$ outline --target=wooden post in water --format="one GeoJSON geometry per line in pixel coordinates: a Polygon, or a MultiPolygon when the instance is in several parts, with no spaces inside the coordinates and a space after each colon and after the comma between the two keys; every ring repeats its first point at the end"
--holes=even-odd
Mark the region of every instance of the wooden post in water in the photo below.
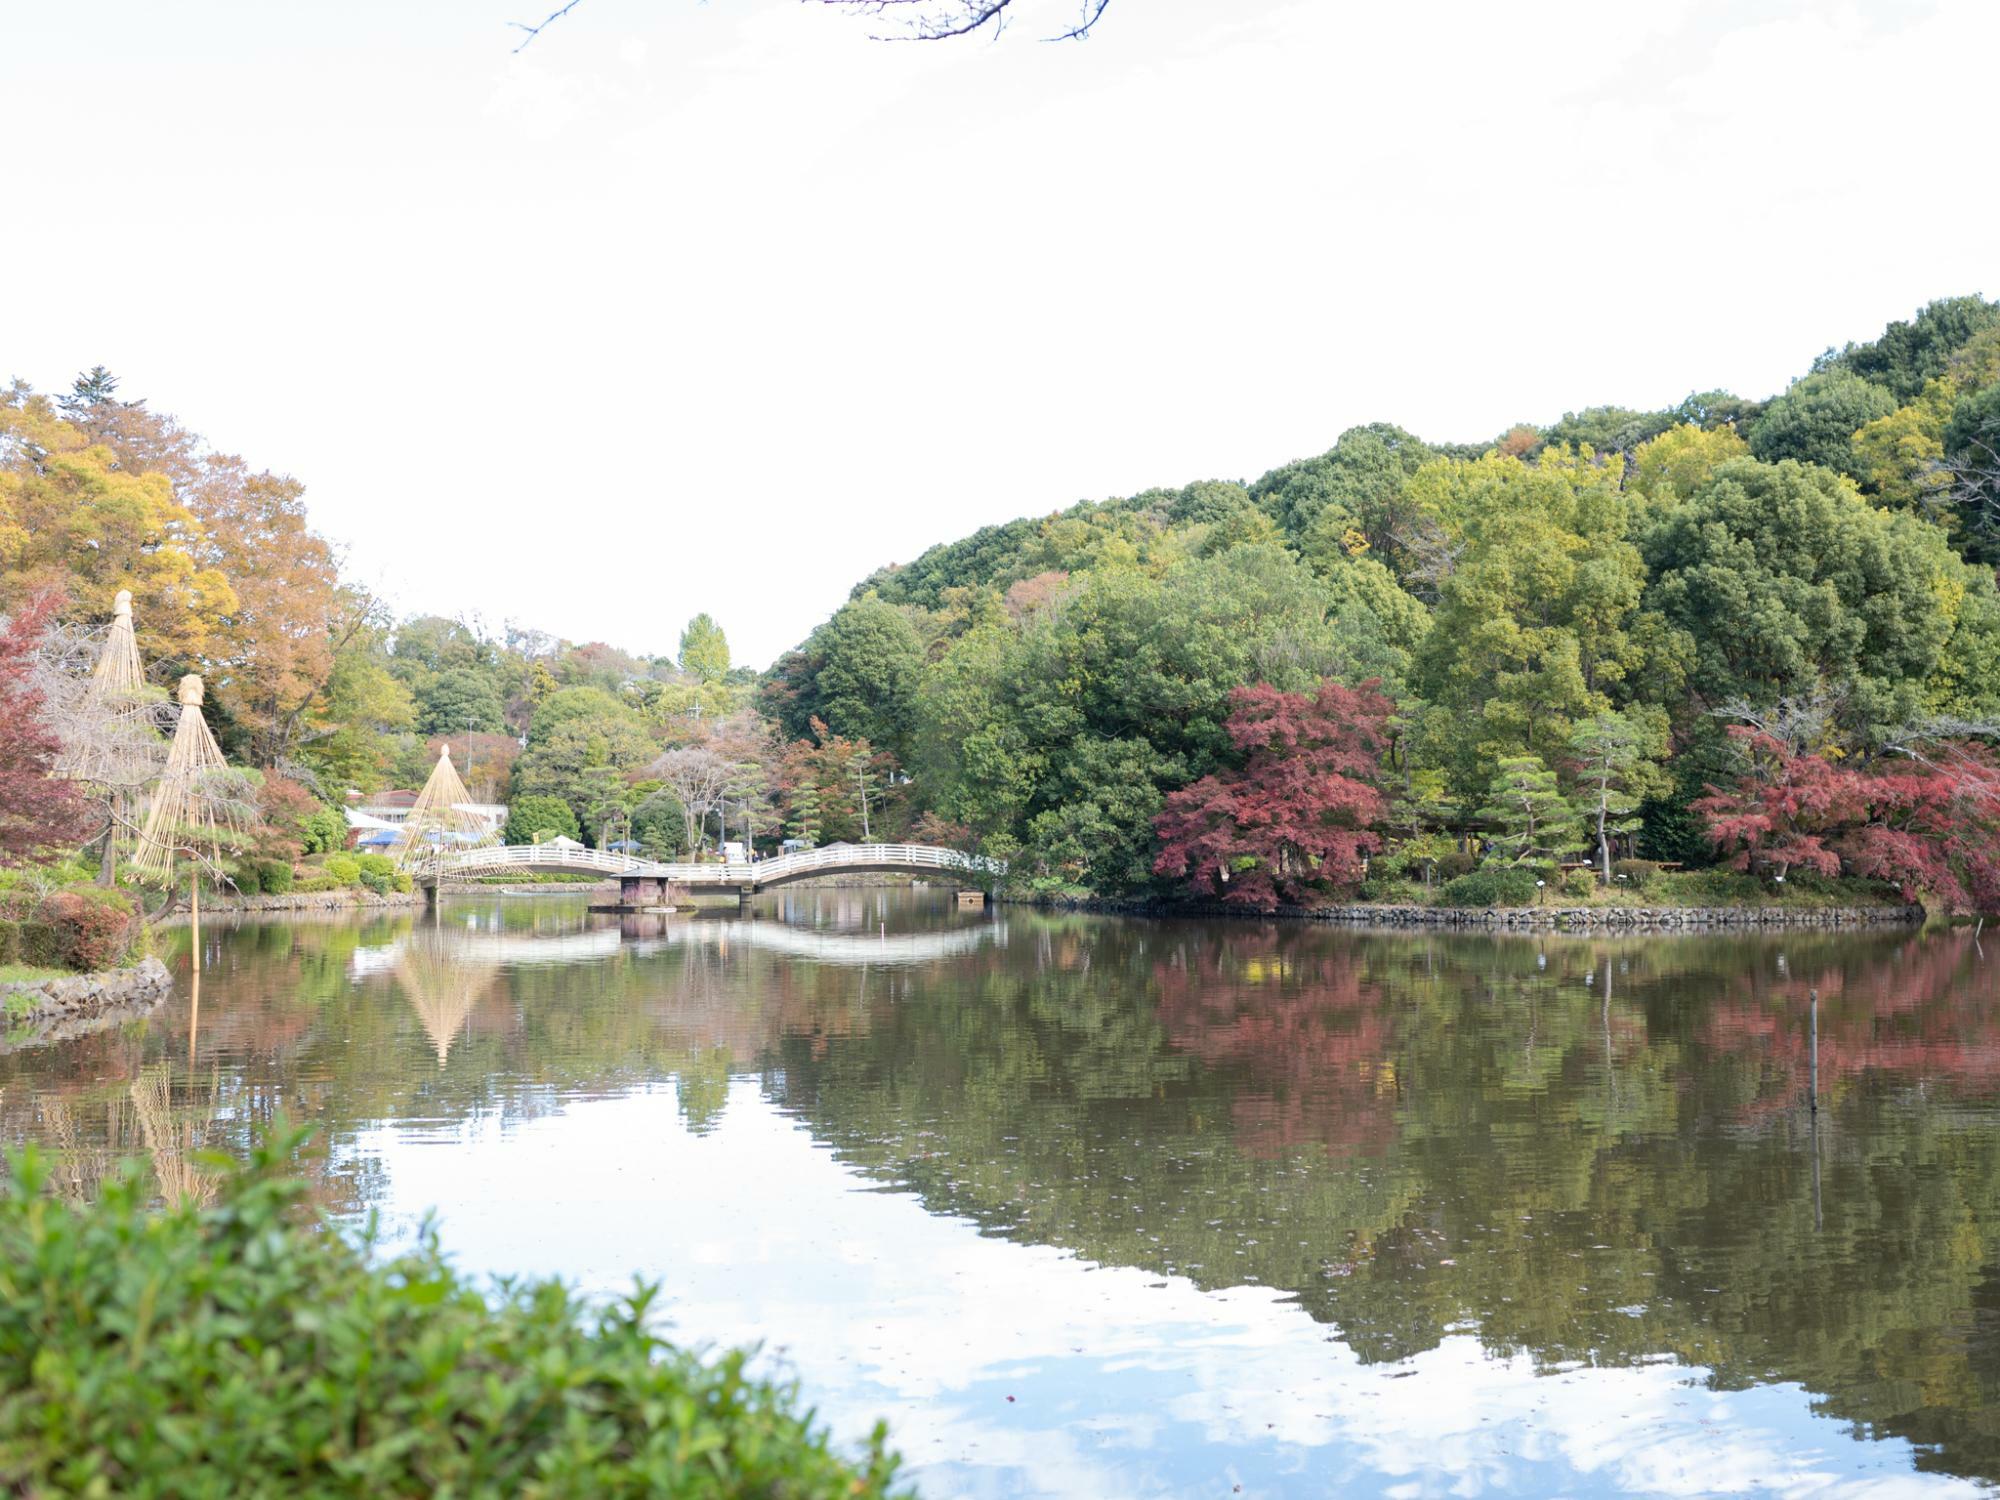
{"type": "Polygon", "coordinates": [[[1810,1079],[1809,1110],[1815,1118],[1817,1114],[1819,1066],[1818,1061],[1818,1021],[1819,1001],[1816,986],[1810,992],[1810,1079]]]}
{"type": "Polygon", "coordinates": [[[192,970],[197,975],[201,972],[202,962],[199,910],[199,890],[200,876],[198,868],[191,877],[191,889],[190,924],[192,940],[191,948],[192,970]]]}

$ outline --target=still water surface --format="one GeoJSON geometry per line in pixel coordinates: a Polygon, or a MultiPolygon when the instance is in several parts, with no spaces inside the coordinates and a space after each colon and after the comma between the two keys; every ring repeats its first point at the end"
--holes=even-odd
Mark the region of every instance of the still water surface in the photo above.
{"type": "Polygon", "coordinates": [[[252,1124],[282,1111],[319,1122],[318,1189],[341,1214],[378,1212],[393,1239],[435,1211],[454,1256],[472,1271],[556,1273],[596,1290],[661,1279],[676,1333],[689,1341],[759,1342],[843,1434],[886,1416],[925,1496],[1913,1495],[1990,1492],[2000,1467],[2000,954],[1970,933],[1595,940],[1362,936],[1317,927],[958,912],[940,892],[835,890],[766,897],[752,917],[592,918],[579,898],[456,898],[434,923],[412,914],[251,923],[210,932],[197,1010],[179,951],[180,993],[154,1015],[67,1040],[15,1035],[0,1061],[0,1136],[53,1142],[78,1193],[118,1154],[149,1151],[171,1191],[203,1192],[191,1147],[239,1149],[252,1124]],[[1810,1108],[1812,990],[1820,995],[1817,1116],[1810,1108]]]}

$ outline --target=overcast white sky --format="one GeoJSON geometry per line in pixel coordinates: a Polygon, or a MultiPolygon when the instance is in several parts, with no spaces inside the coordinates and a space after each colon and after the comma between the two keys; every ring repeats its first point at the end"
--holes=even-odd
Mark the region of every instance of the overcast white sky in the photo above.
{"type": "Polygon", "coordinates": [[[1403,1],[1116,0],[1086,44],[1037,42],[1075,0],[1019,0],[1023,18],[999,43],[881,45],[867,22],[787,0],[588,0],[519,56],[503,23],[545,14],[548,0],[342,0],[337,4],[110,0],[0,9],[0,88],[10,128],[0,370],[53,389],[97,361],[224,448],[305,479],[316,522],[395,603],[664,652],[696,609],[721,618],[741,659],[761,664],[805,635],[866,571],[987,523],[1157,484],[1254,475],[1377,418],[1441,439],[1471,439],[1587,404],[1661,405],[1700,387],[1770,394],[1829,343],[1865,337],[1937,294],[2000,291],[2000,204],[1991,191],[1991,90],[1976,81],[2000,50],[1994,0],[1403,1]]]}

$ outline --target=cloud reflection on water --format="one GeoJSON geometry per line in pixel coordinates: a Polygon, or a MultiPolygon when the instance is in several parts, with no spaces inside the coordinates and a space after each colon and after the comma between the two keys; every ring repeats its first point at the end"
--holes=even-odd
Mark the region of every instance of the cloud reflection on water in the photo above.
{"type": "Polygon", "coordinates": [[[1369,1365],[1283,1293],[1250,1285],[1203,1291],[1184,1277],[1091,1264],[1062,1249],[983,1234],[967,1219],[929,1213],[914,1194],[885,1189],[839,1159],[749,1082],[735,1082],[722,1115],[698,1135],[681,1120],[671,1087],[648,1087],[508,1125],[489,1117],[434,1127],[379,1125],[358,1133],[348,1150],[383,1167],[385,1223],[404,1230],[435,1206],[457,1259],[471,1270],[564,1274],[599,1292],[620,1289],[634,1272],[666,1281],[668,1317],[684,1340],[758,1342],[802,1379],[824,1417],[850,1436],[885,1416],[925,1496],[1235,1494],[1528,1495],[1575,1494],[1888,1496],[1984,1493],[1972,1482],[1914,1472],[1907,1442],[1866,1440],[1813,1411],[1811,1395],[1789,1383],[1731,1392],[1706,1389],[1705,1372],[1670,1362],[1538,1374],[1530,1357],[1489,1354],[1470,1330],[1400,1363],[1369,1365]]]}

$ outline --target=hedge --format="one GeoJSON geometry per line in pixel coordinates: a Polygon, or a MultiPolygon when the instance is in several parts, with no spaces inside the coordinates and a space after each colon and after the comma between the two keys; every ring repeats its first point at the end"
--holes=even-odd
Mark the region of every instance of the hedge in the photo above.
{"type": "Polygon", "coordinates": [[[740,1351],[706,1363],[648,1331],[656,1287],[593,1309],[557,1281],[503,1282],[486,1295],[453,1270],[428,1232],[414,1251],[384,1263],[308,1209],[307,1187],[282,1169],[301,1136],[274,1135],[256,1146],[249,1165],[221,1177],[212,1206],[150,1211],[139,1171],[130,1168],[89,1206],[50,1195],[48,1160],[30,1148],[12,1161],[12,1191],[0,1199],[0,1487],[12,1493],[168,1496],[651,1496],[809,1500],[889,1495],[898,1463],[880,1426],[853,1460],[836,1454],[793,1388],[747,1377],[740,1351]]]}
{"type": "Polygon", "coordinates": [[[1621,880],[1635,890],[1644,890],[1661,871],[1661,865],[1654,861],[1627,858],[1614,861],[1613,868],[1614,881],[1621,880]]]}
{"type": "Polygon", "coordinates": [[[0,920],[0,962],[14,962],[34,967],[90,971],[114,968],[124,961],[138,935],[138,919],[131,899],[120,892],[88,886],[59,889],[38,901],[17,895],[5,904],[6,918],[0,920]]]}
{"type": "Polygon", "coordinates": [[[1440,899],[1445,906],[1471,907],[1518,906],[1533,904],[1537,896],[1536,874],[1522,867],[1494,867],[1480,869],[1446,882],[1441,888],[1440,899]]]}

